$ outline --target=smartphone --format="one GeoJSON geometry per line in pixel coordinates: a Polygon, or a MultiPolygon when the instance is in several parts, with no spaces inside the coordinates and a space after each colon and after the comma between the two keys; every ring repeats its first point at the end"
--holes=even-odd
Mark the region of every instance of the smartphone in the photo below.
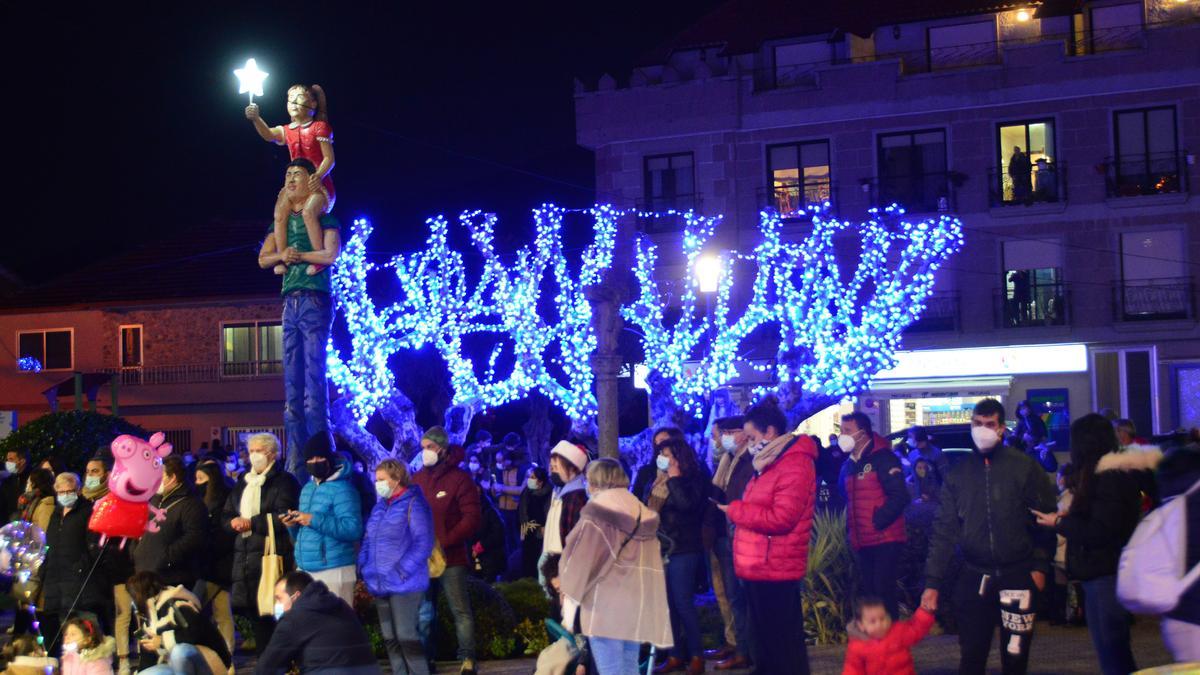
{"type": "Polygon", "coordinates": [[[707,499],[714,504],[719,505],[723,504],[722,503],[722,502],[716,498],[711,496],[707,499]]]}

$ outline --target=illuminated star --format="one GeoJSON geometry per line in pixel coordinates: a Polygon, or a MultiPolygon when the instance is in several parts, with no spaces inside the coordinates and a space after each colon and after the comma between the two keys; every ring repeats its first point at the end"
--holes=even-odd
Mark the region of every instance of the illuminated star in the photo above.
{"type": "Polygon", "coordinates": [[[249,93],[251,102],[254,96],[263,96],[263,83],[269,74],[260,70],[257,65],[255,59],[249,58],[243,68],[237,69],[233,72],[239,81],[239,93],[249,93]]]}

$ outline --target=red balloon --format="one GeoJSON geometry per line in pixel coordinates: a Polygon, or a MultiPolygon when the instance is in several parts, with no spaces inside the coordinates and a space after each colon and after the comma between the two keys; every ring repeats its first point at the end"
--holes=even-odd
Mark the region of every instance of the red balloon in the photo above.
{"type": "Polygon", "coordinates": [[[131,539],[139,539],[146,529],[149,511],[148,502],[133,502],[121,499],[110,493],[101,499],[94,505],[88,528],[106,537],[119,537],[131,539]]]}

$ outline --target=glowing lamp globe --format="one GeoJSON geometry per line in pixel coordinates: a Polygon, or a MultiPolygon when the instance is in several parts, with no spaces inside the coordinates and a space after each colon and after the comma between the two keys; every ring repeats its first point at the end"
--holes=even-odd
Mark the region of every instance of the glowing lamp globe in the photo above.
{"type": "Polygon", "coordinates": [[[723,270],[720,257],[712,254],[703,254],[697,260],[695,266],[695,275],[701,293],[713,293],[717,291],[723,270]]]}

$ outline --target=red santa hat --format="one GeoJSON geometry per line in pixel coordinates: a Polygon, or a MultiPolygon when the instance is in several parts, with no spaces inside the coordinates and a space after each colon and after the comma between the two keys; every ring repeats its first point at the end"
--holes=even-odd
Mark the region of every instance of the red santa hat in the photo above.
{"type": "Polygon", "coordinates": [[[564,440],[557,443],[551,450],[551,456],[558,455],[582,472],[588,463],[589,459],[586,449],[568,442],[564,440]]]}

